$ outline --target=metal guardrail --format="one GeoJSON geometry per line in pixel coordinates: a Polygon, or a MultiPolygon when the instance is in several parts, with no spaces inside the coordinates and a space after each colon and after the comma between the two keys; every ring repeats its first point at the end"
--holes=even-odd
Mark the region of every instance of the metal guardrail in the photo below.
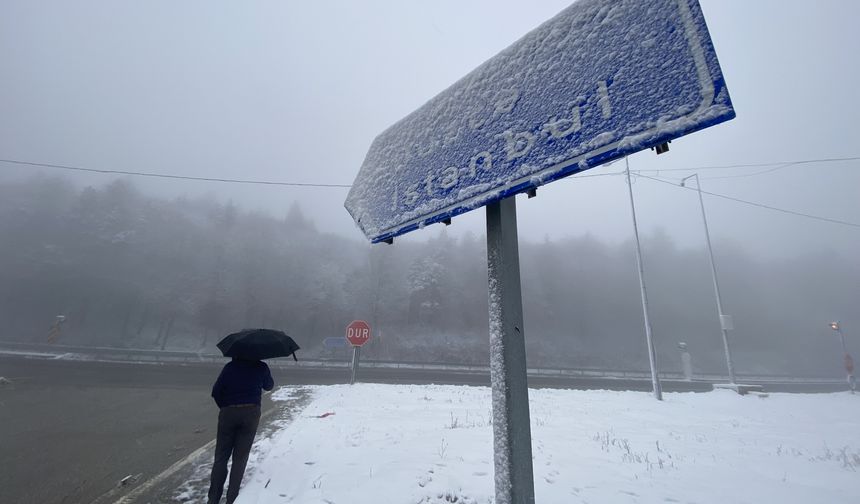
{"type": "MultiPolygon", "coordinates": [[[[216,364],[224,362],[224,357],[217,354],[187,351],[139,349],[129,348],[40,344],[0,341],[0,353],[45,358],[52,358],[159,364],[216,364]]],[[[643,370],[615,370],[592,368],[541,368],[528,368],[529,376],[569,378],[590,378],[650,380],[650,373],[643,370]]],[[[437,363],[371,360],[362,360],[362,366],[381,369],[431,370],[470,374],[489,374],[489,366],[454,363],[437,363]]],[[[738,374],[737,378],[741,381],[757,383],[795,383],[840,384],[845,380],[828,377],[813,376],[755,375],[738,374]]],[[[292,367],[311,368],[348,368],[350,364],[347,360],[329,359],[302,359],[297,362],[286,360],[269,361],[270,365],[276,368],[292,367]]],[[[727,376],[712,374],[697,374],[694,381],[715,383],[727,381],[727,376]]],[[[660,372],[661,379],[683,381],[683,374],[674,372],[660,372]]]]}

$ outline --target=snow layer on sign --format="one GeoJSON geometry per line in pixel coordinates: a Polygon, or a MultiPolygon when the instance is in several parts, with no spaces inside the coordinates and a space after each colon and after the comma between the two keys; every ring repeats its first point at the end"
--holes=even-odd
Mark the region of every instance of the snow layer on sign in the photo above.
{"type": "Polygon", "coordinates": [[[487,62],[378,136],[373,142],[344,205],[368,237],[376,242],[481,206],[491,201],[634,152],[735,117],[734,112],[697,0],[580,0],[487,62]]]}
{"type": "MultiPolygon", "coordinates": [[[[536,503],[632,503],[695,502],[699,504],[750,503],[854,503],[860,492],[860,439],[856,428],[860,410],[860,397],[847,394],[774,394],[764,398],[723,391],[700,394],[667,393],[659,403],[649,393],[596,391],[530,390],[536,503]]],[[[312,388],[313,400],[296,419],[256,445],[254,468],[248,472],[237,504],[301,503],[306,504],[452,503],[491,503],[494,496],[492,418],[489,387],[423,386],[357,384],[312,388]]]]}

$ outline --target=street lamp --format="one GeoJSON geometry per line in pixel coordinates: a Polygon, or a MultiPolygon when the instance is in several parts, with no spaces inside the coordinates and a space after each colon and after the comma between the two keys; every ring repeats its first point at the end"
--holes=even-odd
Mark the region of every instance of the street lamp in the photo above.
{"type": "Polygon", "coordinates": [[[829,323],[830,328],[840,333],[841,335],[841,330],[839,321],[837,321],[829,323]]]}
{"type": "Polygon", "coordinates": [[[839,334],[843,352],[848,383],[853,394],[856,386],[853,371],[854,366],[853,364],[853,360],[848,352],[845,340],[844,334],[841,330],[840,321],[829,322],[829,327],[839,334]]]}
{"type": "Polygon", "coordinates": [[[720,321],[723,342],[730,384],[735,385],[736,383],[731,353],[728,338],[728,330],[733,329],[733,324],[731,316],[723,313],[721,298],[711,243],[703,201],[699,176],[695,173],[682,179],[680,183],[681,187],[686,187],[686,181],[691,178],[695,178],[704,226],[709,256],[716,299],[718,314],[720,321]]]}
{"type": "Polygon", "coordinates": [[[843,351],[843,354],[847,354],[847,349],[845,341],[844,335],[841,330],[840,323],[839,321],[829,323],[830,328],[838,333],[840,337],[843,351]]]}

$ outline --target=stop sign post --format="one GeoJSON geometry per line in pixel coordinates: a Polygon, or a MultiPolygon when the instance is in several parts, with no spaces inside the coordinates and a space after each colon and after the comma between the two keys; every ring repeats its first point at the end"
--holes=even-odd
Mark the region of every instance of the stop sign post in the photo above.
{"type": "Polygon", "coordinates": [[[365,320],[355,320],[347,326],[345,335],[346,339],[353,347],[353,356],[351,370],[351,375],[350,384],[354,384],[360,356],[360,348],[371,339],[371,327],[365,320]]]}

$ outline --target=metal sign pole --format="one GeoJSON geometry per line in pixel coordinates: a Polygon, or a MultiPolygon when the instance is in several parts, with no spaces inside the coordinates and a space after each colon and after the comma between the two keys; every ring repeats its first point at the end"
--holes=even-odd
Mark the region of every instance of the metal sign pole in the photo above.
{"type": "Polygon", "coordinates": [[[642,260],[637,221],[636,217],[629,166],[629,160],[625,157],[627,184],[628,184],[633,221],[636,250],[636,257],[640,283],[645,328],[651,373],[653,390],[654,395],[657,400],[662,400],[662,389],[657,372],[656,355],[653,343],[645,283],[643,262],[642,260]]]}
{"type": "Polygon", "coordinates": [[[356,377],[357,369],[359,365],[360,355],[360,346],[353,346],[353,355],[351,368],[351,372],[350,385],[354,384],[356,377]]]}
{"type": "Polygon", "coordinates": [[[495,500],[496,504],[531,504],[535,502],[526,364],[519,263],[515,195],[489,204],[486,208],[489,294],[490,357],[494,438],[495,500]]]}

